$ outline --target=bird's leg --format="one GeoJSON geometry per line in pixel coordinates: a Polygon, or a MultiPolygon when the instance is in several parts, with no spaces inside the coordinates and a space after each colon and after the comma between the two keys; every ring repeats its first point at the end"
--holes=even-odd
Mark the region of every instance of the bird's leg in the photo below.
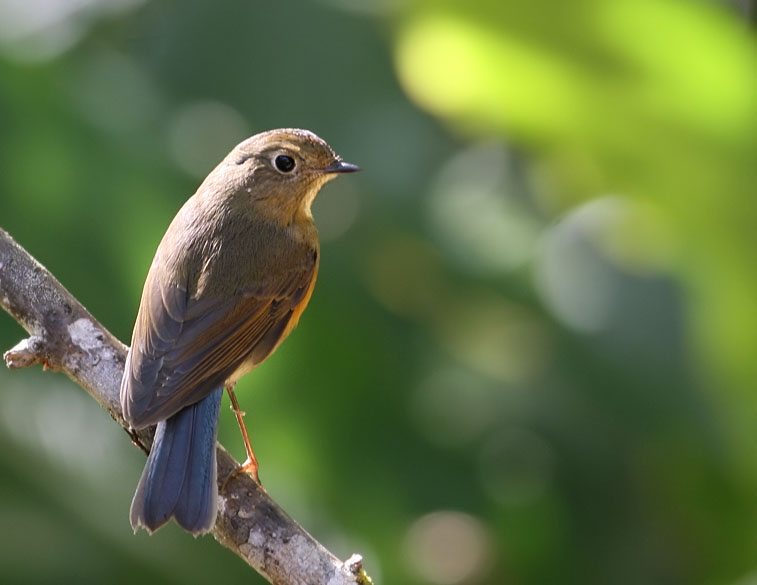
{"type": "Polygon", "coordinates": [[[231,402],[231,408],[234,413],[242,435],[246,451],[247,457],[246,461],[238,467],[226,481],[226,483],[233,477],[242,472],[246,472],[253,478],[256,483],[260,484],[258,473],[258,463],[252,448],[247,429],[244,423],[243,419],[245,412],[240,409],[234,391],[235,383],[227,383],[225,386],[231,402]]]}

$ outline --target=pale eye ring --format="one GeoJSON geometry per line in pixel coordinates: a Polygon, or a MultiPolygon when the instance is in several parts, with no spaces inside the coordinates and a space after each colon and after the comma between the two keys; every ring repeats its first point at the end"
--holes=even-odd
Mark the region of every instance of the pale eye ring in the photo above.
{"type": "Polygon", "coordinates": [[[283,173],[289,173],[293,171],[296,165],[294,158],[288,155],[282,154],[276,156],[274,160],[274,164],[277,169],[278,170],[283,173]]]}

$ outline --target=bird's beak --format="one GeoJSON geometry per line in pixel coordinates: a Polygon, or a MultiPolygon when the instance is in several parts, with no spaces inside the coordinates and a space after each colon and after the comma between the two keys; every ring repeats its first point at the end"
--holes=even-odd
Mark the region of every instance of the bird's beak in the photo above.
{"type": "Polygon", "coordinates": [[[362,170],[356,165],[339,160],[335,160],[335,161],[326,167],[322,169],[322,172],[327,173],[347,173],[354,172],[362,170]]]}

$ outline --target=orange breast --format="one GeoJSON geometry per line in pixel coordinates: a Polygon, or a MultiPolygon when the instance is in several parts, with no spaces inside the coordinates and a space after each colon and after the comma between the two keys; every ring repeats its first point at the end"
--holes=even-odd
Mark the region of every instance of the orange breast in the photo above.
{"type": "Polygon", "coordinates": [[[319,265],[318,262],[316,262],[310,283],[300,302],[296,306],[293,311],[292,317],[282,336],[282,340],[288,336],[291,331],[295,328],[312,295],[317,277],[319,265]]]}

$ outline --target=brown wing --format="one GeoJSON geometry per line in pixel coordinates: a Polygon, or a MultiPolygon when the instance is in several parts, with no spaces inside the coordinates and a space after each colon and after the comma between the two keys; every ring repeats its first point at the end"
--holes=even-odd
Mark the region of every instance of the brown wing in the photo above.
{"type": "Polygon", "coordinates": [[[292,272],[263,291],[245,292],[230,300],[213,298],[191,299],[183,286],[161,286],[148,276],[143,295],[122,382],[121,400],[125,418],[137,429],[164,420],[182,408],[200,400],[219,387],[243,365],[253,367],[263,361],[291,331],[308,301],[315,281],[317,262],[292,272]]]}

